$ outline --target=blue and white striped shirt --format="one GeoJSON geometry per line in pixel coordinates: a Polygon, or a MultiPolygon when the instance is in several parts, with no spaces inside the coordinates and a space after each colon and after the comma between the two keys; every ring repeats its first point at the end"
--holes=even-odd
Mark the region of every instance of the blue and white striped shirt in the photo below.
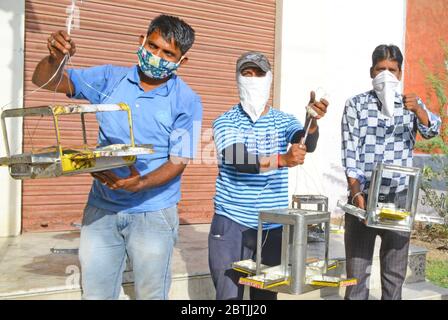
{"type": "MultiPolygon", "coordinates": [[[[418,98],[418,104],[427,112],[430,122],[429,128],[422,124],[414,113],[404,108],[402,96],[396,94],[394,117],[390,118],[383,115],[379,109],[380,103],[375,92],[372,90],[351,98],[346,103],[342,119],[342,163],[347,176],[359,180],[362,192],[368,193],[372,173],[377,163],[395,164],[399,166],[412,167],[413,152],[417,131],[426,139],[436,136],[440,132],[441,119],[429,111],[422,101],[418,98]]],[[[403,190],[406,183],[405,175],[396,174],[388,176],[386,171],[379,192],[383,194],[391,194],[403,190]]]]}
{"type": "MultiPolygon", "coordinates": [[[[288,207],[288,172],[287,168],[256,174],[250,174],[237,172],[233,164],[226,164],[222,157],[222,150],[236,143],[243,143],[246,147],[248,152],[256,155],[265,156],[281,153],[286,153],[288,145],[297,131],[303,129],[303,125],[293,116],[272,108],[270,108],[269,112],[254,123],[239,104],[229,110],[213,122],[214,139],[217,150],[219,173],[216,183],[216,194],[214,199],[215,207],[215,213],[225,216],[234,221],[247,227],[257,229],[258,225],[258,216],[260,211],[276,209],[283,209],[288,207]]],[[[263,228],[268,229],[280,226],[276,224],[266,224],[263,228]]]]}

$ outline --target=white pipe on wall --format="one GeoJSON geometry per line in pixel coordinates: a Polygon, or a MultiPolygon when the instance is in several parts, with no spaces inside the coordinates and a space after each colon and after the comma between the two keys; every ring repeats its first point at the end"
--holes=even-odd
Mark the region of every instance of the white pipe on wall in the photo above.
{"type": "MultiPolygon", "coordinates": [[[[0,95],[0,108],[12,101],[14,102],[6,108],[16,108],[23,107],[23,100],[20,98],[23,96],[24,68],[24,32],[25,10],[25,0],[1,0],[0,5],[0,88],[2,88],[0,95]]],[[[8,167],[0,167],[0,237],[7,237],[20,235],[21,230],[21,182],[11,179],[9,175],[8,167]]],[[[22,121],[17,119],[8,126],[9,142],[12,153],[22,153],[22,121]]],[[[5,149],[3,143],[3,139],[0,139],[0,156],[5,156],[5,149]]]]}

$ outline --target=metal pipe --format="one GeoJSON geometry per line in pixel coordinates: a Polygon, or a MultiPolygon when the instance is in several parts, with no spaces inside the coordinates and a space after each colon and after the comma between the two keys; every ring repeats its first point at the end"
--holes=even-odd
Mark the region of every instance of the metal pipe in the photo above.
{"type": "Polygon", "coordinates": [[[292,264],[292,274],[296,275],[296,278],[291,283],[291,291],[296,294],[302,293],[304,289],[305,280],[306,274],[306,265],[307,239],[307,224],[304,215],[300,215],[294,231],[293,239],[294,253],[294,260],[292,264]]]}
{"type": "Polygon", "coordinates": [[[7,157],[10,157],[10,153],[9,142],[6,128],[6,124],[4,115],[2,113],[1,121],[2,119],[2,128],[4,144],[5,149],[7,157]]]}
{"type": "Polygon", "coordinates": [[[282,233],[281,262],[281,267],[283,270],[285,275],[288,275],[288,270],[290,258],[291,250],[292,252],[292,247],[290,242],[290,238],[291,226],[287,224],[284,224],[283,227],[282,233]]]}
{"type": "Polygon", "coordinates": [[[305,134],[303,138],[301,143],[304,145],[305,145],[307,138],[309,134],[309,132],[313,119],[314,118],[310,118],[310,120],[306,129],[305,134]]]}
{"type": "Polygon", "coordinates": [[[257,243],[256,262],[256,273],[257,275],[260,273],[261,269],[261,261],[262,241],[262,237],[263,229],[262,220],[263,219],[259,218],[257,236],[257,243]]]}
{"type": "Polygon", "coordinates": [[[83,113],[81,113],[81,117],[82,129],[84,145],[87,146],[87,140],[86,131],[85,118],[85,114],[83,113]]]}
{"type": "Polygon", "coordinates": [[[412,228],[415,218],[416,215],[419,198],[419,191],[421,180],[421,174],[420,169],[415,177],[412,177],[409,179],[413,181],[412,186],[413,197],[411,207],[411,214],[412,212],[411,219],[412,219],[410,228],[411,227],[412,228]]]}
{"type": "Polygon", "coordinates": [[[330,232],[330,223],[329,221],[325,223],[325,253],[324,270],[324,274],[326,274],[328,270],[329,256],[329,250],[330,232]]]}

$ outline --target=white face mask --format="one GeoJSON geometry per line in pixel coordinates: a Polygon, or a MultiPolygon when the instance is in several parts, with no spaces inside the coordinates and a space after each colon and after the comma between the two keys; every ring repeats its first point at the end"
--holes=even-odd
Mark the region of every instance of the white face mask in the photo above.
{"type": "Polygon", "coordinates": [[[272,82],[272,72],[268,71],[264,77],[245,77],[238,73],[237,79],[238,89],[239,89],[240,101],[244,111],[248,114],[254,123],[259,119],[265,108],[270,96],[270,90],[272,82]]]}
{"type": "Polygon", "coordinates": [[[382,104],[381,113],[388,117],[394,117],[395,99],[398,87],[400,82],[392,72],[385,70],[376,76],[372,81],[373,87],[378,97],[382,104]]]}

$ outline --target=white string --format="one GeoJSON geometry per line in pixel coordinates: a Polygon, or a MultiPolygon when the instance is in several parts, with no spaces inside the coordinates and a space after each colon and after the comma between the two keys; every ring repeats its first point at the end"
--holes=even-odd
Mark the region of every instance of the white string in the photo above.
{"type": "MultiPolygon", "coordinates": [[[[323,195],[322,190],[316,182],[313,176],[307,172],[303,165],[298,165],[300,166],[296,166],[296,178],[294,190],[294,194],[297,194],[298,190],[298,186],[300,169],[306,175],[310,178],[313,184],[317,191],[323,195]]],[[[315,91],[315,101],[320,101],[323,99],[327,100],[329,99],[329,95],[325,89],[321,86],[319,86],[315,91]]],[[[309,129],[313,120],[314,117],[308,108],[306,114],[312,118],[309,122],[308,126],[306,129],[305,135],[305,139],[307,138],[309,129]]]]}
{"type": "MultiPolygon", "coordinates": [[[[319,101],[322,99],[328,99],[328,95],[325,90],[321,87],[319,87],[316,91],[316,100],[319,101]],[[321,97],[318,97],[318,93],[322,95],[321,97]]],[[[310,177],[313,183],[317,190],[323,194],[321,188],[316,184],[314,179],[302,166],[303,172],[310,177]]],[[[301,166],[297,166],[296,169],[296,174],[297,172],[295,187],[294,191],[296,194],[298,185],[299,177],[299,167],[301,166]]],[[[257,196],[256,203],[257,206],[261,193],[262,194],[271,183],[271,181],[269,181],[267,185],[261,190],[257,196]]],[[[270,229],[267,229],[266,236],[263,243],[261,247],[263,248],[267,240],[269,233],[270,229]]],[[[309,125],[306,131],[308,132],[308,131],[313,120],[314,119],[310,119],[309,125]]],[[[274,120],[274,127],[276,127],[275,124],[275,117],[274,120]]],[[[308,115],[308,110],[307,113],[308,115]]]]}
{"type": "MultiPolygon", "coordinates": [[[[41,116],[38,120],[31,134],[30,134],[28,126],[27,126],[25,121],[24,124],[27,128],[26,129],[28,133],[29,137],[31,141],[31,150],[35,149],[34,148],[34,145],[33,140],[35,133],[43,117],[42,114],[41,116]]],[[[64,72],[60,72],[60,75],[59,80],[54,90],[53,97],[53,104],[56,104],[56,94],[59,87],[64,77],[64,72]]],[[[67,56],[69,56],[69,54],[66,54],[63,60],[67,59],[67,56]]],[[[71,86],[69,85],[70,93],[71,91],[71,86]]],[[[17,154],[17,149],[16,152],[17,154]]]]}
{"type": "MultiPolygon", "coordinates": [[[[300,175],[298,174],[300,173],[306,177],[304,178],[309,178],[314,186],[316,191],[322,195],[325,194],[321,191],[323,191],[320,185],[316,183],[316,179],[304,168],[304,165],[298,165],[300,166],[296,166],[296,179],[294,191],[294,195],[298,193],[298,183],[300,175]]],[[[307,179],[303,179],[304,181],[307,179]]]]}
{"type": "Polygon", "coordinates": [[[66,56],[62,59],[62,60],[57,69],[51,78],[44,84],[40,87],[25,95],[23,95],[13,100],[1,107],[0,112],[2,112],[5,108],[13,103],[25,98],[35,93],[40,90],[46,86],[54,79],[65,62],[66,56]]]}
{"type": "MultiPolygon", "coordinates": [[[[58,82],[54,90],[53,98],[53,102],[55,105],[56,101],[56,94],[59,87],[64,77],[64,72],[61,72],[61,74],[58,82]]],[[[69,58],[69,54],[66,54],[64,57],[64,61],[68,55],[69,58]]],[[[71,87],[69,83],[68,87],[69,85],[69,87],[71,91],[71,87]]]]}
{"type": "MultiPolygon", "coordinates": [[[[80,79],[83,83],[84,84],[91,89],[95,91],[104,97],[108,98],[112,98],[111,97],[103,92],[100,91],[93,87],[82,79],[82,77],[80,77],[80,79]]],[[[70,65],[70,66],[74,68],[74,66],[72,62],[70,55],[68,60],[70,65]]]]}
{"type": "MultiPolygon", "coordinates": [[[[35,90],[21,97],[20,97],[15,101],[17,101],[33,94],[40,90],[46,86],[55,78],[66,61],[70,64],[70,66],[74,68],[75,67],[72,61],[71,56],[68,52],[62,60],[57,69],[50,79],[43,85],[35,90]]],[[[111,98],[110,96],[100,91],[93,87],[82,79],[82,78],[79,79],[87,86],[104,97],[111,98]]],[[[54,93],[54,97],[53,99],[55,103],[57,90],[61,83],[63,79],[63,73],[61,73],[61,76],[59,81],[55,88],[54,93]]],[[[2,110],[9,105],[14,102],[14,100],[2,107],[0,111],[4,111],[2,110]]],[[[70,91],[71,96],[73,95],[72,88],[70,84],[70,82],[68,86],[70,91]]],[[[40,119],[38,123],[37,123],[36,127],[33,131],[33,135],[38,126],[40,122],[40,119]]],[[[30,135],[31,145],[33,145],[33,137],[31,136],[30,135]]],[[[28,133],[29,134],[30,134],[28,129],[27,127],[28,133]]]]}
{"type": "Polygon", "coordinates": [[[409,127],[410,126],[406,126],[405,124],[405,126],[407,129],[410,135],[411,139],[413,143],[414,146],[416,143],[416,138],[415,140],[414,135],[413,133],[409,127]]]}
{"type": "MultiPolygon", "coordinates": [[[[47,82],[38,88],[27,94],[24,94],[13,100],[1,107],[0,112],[3,112],[5,109],[7,107],[14,103],[16,103],[20,100],[22,100],[39,91],[53,81],[53,80],[57,75],[60,71],[61,68],[64,64],[66,59],[66,55],[61,61],[57,69],[47,82]]],[[[33,145],[32,136],[30,136],[31,144],[32,145],[33,145]]],[[[28,131],[28,135],[29,134],[29,130],[27,126],[26,130],[28,131]]],[[[16,151],[14,154],[18,153],[17,152],[17,148],[16,151]]],[[[33,130],[35,131],[37,127],[33,130]]],[[[19,148],[20,146],[16,147],[19,148]]]]}
{"type": "MultiPolygon", "coordinates": [[[[20,101],[20,100],[24,101],[24,98],[28,97],[42,89],[52,82],[54,78],[58,75],[60,71],[63,67],[67,60],[71,63],[71,58],[69,53],[64,56],[55,72],[46,83],[31,92],[27,94],[23,94],[16,99],[14,99],[1,107],[0,112],[3,112],[4,109],[10,105],[15,102],[16,103],[20,101]]],[[[76,1],[78,0],[72,0],[72,4],[70,8],[70,13],[68,18],[67,29],[68,34],[70,35],[73,21],[75,13],[76,1]]],[[[53,99],[55,103],[57,90],[58,89],[63,79],[64,74],[62,72],[58,83],[55,88],[53,99]]],[[[33,131],[33,135],[39,124],[41,119],[40,118],[33,131]]],[[[32,136],[30,136],[31,145],[33,149],[33,141],[32,136]]],[[[29,128],[27,127],[26,129],[29,135],[29,128]]],[[[70,84],[69,85],[70,92],[72,92],[70,84]]]]}
{"type": "MultiPolygon", "coordinates": [[[[0,112],[2,112],[5,108],[13,103],[25,98],[32,94],[36,93],[37,92],[49,84],[56,76],[59,72],[59,71],[66,61],[67,57],[70,62],[70,54],[66,54],[62,60],[54,74],[52,76],[45,84],[29,93],[25,95],[23,95],[11,101],[0,108],[0,112]]],[[[72,22],[74,18],[76,3],[77,0],[72,0],[72,3],[70,9],[70,13],[68,18],[67,29],[68,34],[70,35],[72,27],[72,22]]]]}
{"type": "MultiPolygon", "coordinates": [[[[256,208],[258,205],[258,201],[259,203],[260,196],[267,188],[271,183],[271,181],[268,181],[267,185],[258,193],[256,200],[256,208]]],[[[261,248],[263,248],[267,240],[269,233],[270,229],[267,229],[266,235],[263,243],[262,244],[261,248]]]]}

